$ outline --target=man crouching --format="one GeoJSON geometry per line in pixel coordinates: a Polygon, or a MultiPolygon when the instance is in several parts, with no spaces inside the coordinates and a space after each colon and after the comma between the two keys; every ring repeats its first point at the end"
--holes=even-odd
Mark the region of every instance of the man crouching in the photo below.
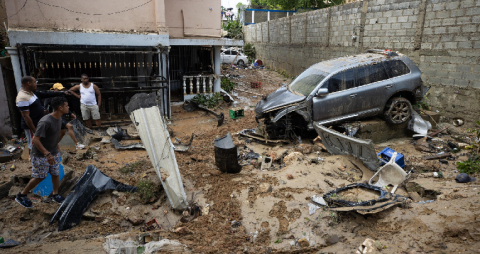
{"type": "Polygon", "coordinates": [[[32,203],[26,195],[39,184],[47,176],[49,172],[52,177],[53,193],[53,202],[62,203],[66,199],[58,194],[59,182],[59,166],[61,158],[60,151],[58,146],[62,123],[61,116],[69,112],[69,106],[64,96],[52,98],[51,105],[53,108],[53,112],[42,117],[38,123],[34,137],[32,142],[33,146],[31,154],[32,162],[32,178],[22,192],[18,193],[15,200],[24,207],[29,208],[33,207],[32,203]]]}

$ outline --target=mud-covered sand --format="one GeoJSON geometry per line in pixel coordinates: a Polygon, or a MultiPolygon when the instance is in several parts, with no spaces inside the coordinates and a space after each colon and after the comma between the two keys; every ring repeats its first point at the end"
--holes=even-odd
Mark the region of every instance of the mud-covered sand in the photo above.
{"type": "MultiPolygon", "coordinates": [[[[431,155],[415,150],[412,138],[395,139],[375,146],[378,151],[387,146],[405,155],[407,171],[413,168],[415,172],[406,183],[400,186],[396,194],[407,196],[414,192],[418,193],[421,200],[435,200],[431,203],[421,204],[412,202],[370,215],[363,215],[353,212],[332,212],[322,208],[309,216],[308,204],[312,195],[319,195],[354,182],[367,182],[374,173],[365,167],[360,160],[348,155],[331,155],[325,151],[305,148],[303,146],[313,147],[312,140],[304,140],[301,149],[294,144],[268,145],[241,138],[237,133],[243,129],[255,127],[253,107],[260,98],[246,92],[235,92],[240,105],[245,111],[245,117],[235,120],[229,118],[218,128],[214,117],[202,111],[187,112],[179,106],[172,107],[172,118],[169,127],[172,137],[187,141],[193,131],[195,138],[189,151],[183,153],[175,152],[189,202],[203,208],[209,205],[208,213],[186,223],[180,223],[181,211],[172,211],[164,194],[161,190],[153,203],[142,204],[137,195],[126,195],[107,191],[98,196],[88,209],[80,225],[69,230],[57,232],[55,224],[47,224],[59,205],[54,203],[44,203],[39,199],[34,200],[35,208],[26,210],[10,198],[0,199],[0,236],[22,242],[21,246],[1,251],[4,253],[105,253],[102,246],[106,236],[125,232],[140,234],[142,225],[133,225],[131,221],[138,220],[148,221],[156,217],[163,229],[156,232],[164,239],[179,240],[195,253],[353,253],[367,238],[374,239],[377,250],[386,253],[478,253],[480,236],[480,185],[478,181],[466,184],[455,183],[455,161],[449,161],[447,165],[434,161],[424,161],[421,157],[431,155]],[[280,156],[286,151],[300,151],[302,158],[288,162],[282,169],[276,161],[274,171],[262,170],[252,165],[245,166],[239,174],[224,174],[216,169],[215,164],[213,140],[228,133],[232,134],[234,143],[242,149],[246,146],[263,156],[270,155],[280,156]],[[432,172],[443,171],[444,178],[433,178],[432,172]],[[177,233],[172,230],[180,227],[187,228],[177,233]]],[[[79,178],[88,164],[92,164],[114,179],[135,186],[142,178],[155,179],[155,175],[145,150],[116,151],[112,144],[102,144],[97,152],[98,161],[91,159],[77,160],[74,153],[66,164],[79,178]],[[147,161],[133,173],[123,174],[118,170],[127,164],[139,161],[147,161]]],[[[270,70],[228,70],[227,73],[243,76],[231,80],[245,85],[241,89],[267,95],[289,80],[270,70]],[[251,81],[262,81],[262,89],[248,88],[251,81]]],[[[7,170],[2,172],[2,178],[7,179],[13,175],[28,175],[31,169],[27,161],[16,162],[17,170],[13,172],[7,170]]],[[[376,194],[348,191],[344,196],[354,199],[372,198],[376,194]]],[[[228,115],[229,105],[223,103],[214,110],[228,115]]],[[[456,160],[464,160],[466,156],[456,155],[456,160]]],[[[442,139],[450,139],[449,135],[442,135],[442,139]]],[[[95,146],[96,142],[91,142],[90,147],[95,146]]]]}

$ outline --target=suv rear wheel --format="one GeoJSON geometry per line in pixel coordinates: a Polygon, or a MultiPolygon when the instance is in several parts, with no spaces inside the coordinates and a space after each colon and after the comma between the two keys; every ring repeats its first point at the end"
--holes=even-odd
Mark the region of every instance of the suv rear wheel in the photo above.
{"type": "Polygon", "coordinates": [[[400,97],[397,97],[390,99],[387,103],[385,108],[384,115],[386,121],[393,124],[401,124],[409,120],[412,114],[412,111],[411,113],[412,108],[411,104],[408,99],[400,97]]]}
{"type": "Polygon", "coordinates": [[[244,61],[242,60],[238,60],[237,65],[244,65],[244,61]]]}

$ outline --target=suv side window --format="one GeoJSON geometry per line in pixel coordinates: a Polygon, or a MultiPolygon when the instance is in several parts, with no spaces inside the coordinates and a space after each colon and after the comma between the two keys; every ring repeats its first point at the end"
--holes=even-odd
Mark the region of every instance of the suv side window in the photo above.
{"type": "Polygon", "coordinates": [[[350,69],[350,70],[343,71],[332,76],[327,82],[325,87],[329,89],[329,93],[331,93],[348,89],[356,87],[355,86],[354,69],[350,69]]]}
{"type": "Polygon", "coordinates": [[[357,72],[357,86],[362,86],[367,84],[374,83],[380,81],[385,80],[389,78],[385,69],[382,62],[379,62],[375,64],[358,67],[357,72]]]}
{"type": "Polygon", "coordinates": [[[399,76],[409,73],[410,73],[410,71],[406,64],[403,61],[399,60],[392,60],[394,61],[389,61],[385,62],[385,67],[387,71],[389,78],[393,78],[399,76]]]}
{"type": "Polygon", "coordinates": [[[235,51],[231,51],[231,55],[237,55],[237,52],[235,51]]]}

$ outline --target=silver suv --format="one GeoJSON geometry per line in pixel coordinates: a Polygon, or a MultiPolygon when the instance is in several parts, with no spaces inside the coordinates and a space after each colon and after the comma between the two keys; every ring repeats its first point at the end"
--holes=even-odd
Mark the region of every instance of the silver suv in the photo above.
{"type": "Polygon", "coordinates": [[[382,115],[387,122],[394,124],[400,124],[408,121],[412,114],[412,104],[416,103],[422,99],[427,89],[422,83],[420,70],[409,58],[402,54],[380,50],[367,50],[367,53],[328,60],[313,65],[297,77],[291,84],[283,86],[260,101],[255,108],[257,122],[267,138],[294,138],[306,131],[313,130],[314,125],[336,124],[345,121],[378,115],[382,115]],[[259,123],[262,118],[264,123],[259,123]]]}

